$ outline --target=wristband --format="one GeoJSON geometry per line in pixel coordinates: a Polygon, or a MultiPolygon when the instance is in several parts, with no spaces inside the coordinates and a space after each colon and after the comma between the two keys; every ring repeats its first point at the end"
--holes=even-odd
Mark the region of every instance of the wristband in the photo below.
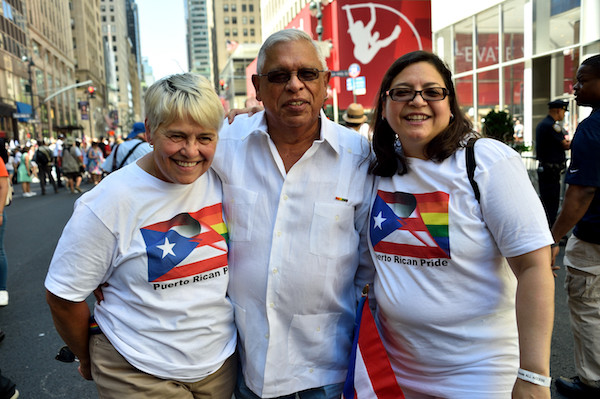
{"type": "Polygon", "coordinates": [[[551,246],[551,248],[554,248],[558,246],[560,244],[556,243],[552,243],[551,246]]]}
{"type": "Polygon", "coordinates": [[[536,373],[519,368],[518,371],[518,378],[531,383],[542,386],[546,387],[550,387],[551,383],[551,377],[547,377],[536,373]]]}

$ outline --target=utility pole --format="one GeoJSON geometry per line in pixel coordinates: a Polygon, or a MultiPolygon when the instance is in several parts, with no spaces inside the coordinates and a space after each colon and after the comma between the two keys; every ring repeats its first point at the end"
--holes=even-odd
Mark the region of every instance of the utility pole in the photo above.
{"type": "Polygon", "coordinates": [[[29,120],[32,126],[33,133],[32,137],[37,139],[35,123],[36,117],[33,89],[33,84],[32,67],[35,65],[32,59],[24,56],[22,61],[28,62],[28,67],[29,89],[31,104],[31,112],[29,120]]]}

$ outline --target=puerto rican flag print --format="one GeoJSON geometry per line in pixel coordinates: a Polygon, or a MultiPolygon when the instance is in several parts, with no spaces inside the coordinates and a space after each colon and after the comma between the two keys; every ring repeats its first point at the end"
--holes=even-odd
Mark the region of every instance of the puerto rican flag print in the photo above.
{"type": "Polygon", "coordinates": [[[368,299],[366,295],[361,298],[358,306],[355,325],[355,335],[349,365],[348,372],[343,391],[342,399],[404,399],[405,397],[397,382],[377,329],[374,318],[368,304],[368,299]]]}
{"type": "Polygon", "coordinates": [[[373,249],[377,252],[395,255],[429,259],[434,258],[451,258],[451,254],[449,242],[448,213],[449,194],[442,192],[435,192],[419,194],[413,194],[401,192],[388,192],[379,190],[372,208],[370,223],[370,236],[373,249]]]}
{"type": "Polygon", "coordinates": [[[157,223],[141,228],[141,232],[146,245],[146,251],[148,259],[148,282],[159,282],[188,277],[227,266],[227,244],[228,234],[222,215],[222,207],[220,203],[202,209],[196,212],[179,214],[167,221],[157,223]]]}

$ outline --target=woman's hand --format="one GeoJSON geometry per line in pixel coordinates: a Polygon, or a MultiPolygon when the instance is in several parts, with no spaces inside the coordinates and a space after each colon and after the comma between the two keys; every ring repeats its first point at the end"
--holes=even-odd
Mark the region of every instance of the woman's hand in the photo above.
{"type": "Polygon", "coordinates": [[[538,385],[519,379],[517,379],[513,388],[512,399],[550,399],[551,397],[550,388],[538,385]]]}

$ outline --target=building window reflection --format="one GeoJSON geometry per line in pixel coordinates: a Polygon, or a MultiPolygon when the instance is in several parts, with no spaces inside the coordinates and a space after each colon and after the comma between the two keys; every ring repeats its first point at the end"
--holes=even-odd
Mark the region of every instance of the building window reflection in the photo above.
{"type": "Polygon", "coordinates": [[[498,50],[499,46],[498,40],[499,36],[498,7],[495,7],[476,16],[477,45],[475,54],[474,54],[476,62],[477,68],[494,65],[500,62],[499,54],[498,50]]]}
{"type": "Polygon", "coordinates": [[[558,1],[535,0],[533,4],[533,33],[534,53],[538,54],[557,49],[570,46],[579,42],[580,26],[580,0],[558,1]]]}

